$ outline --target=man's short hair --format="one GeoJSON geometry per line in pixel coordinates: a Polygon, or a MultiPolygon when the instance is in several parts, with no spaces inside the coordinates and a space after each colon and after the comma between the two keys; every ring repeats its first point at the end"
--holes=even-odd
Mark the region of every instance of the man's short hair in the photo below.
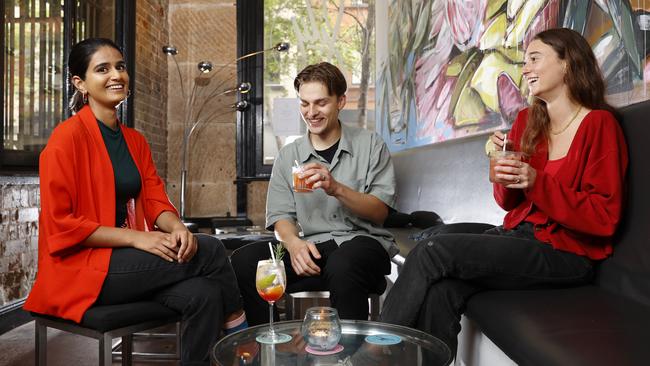
{"type": "Polygon", "coordinates": [[[334,95],[338,97],[343,96],[347,89],[347,84],[344,76],[340,70],[335,66],[327,62],[321,62],[321,63],[310,65],[306,67],[298,74],[294,80],[294,89],[298,92],[302,84],[310,82],[320,82],[327,87],[328,95],[334,95]]]}

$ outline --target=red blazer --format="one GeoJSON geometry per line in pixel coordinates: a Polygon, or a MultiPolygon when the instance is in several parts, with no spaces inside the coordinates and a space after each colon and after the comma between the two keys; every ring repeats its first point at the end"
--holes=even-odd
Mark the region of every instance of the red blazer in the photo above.
{"type": "MultiPolygon", "coordinates": [[[[530,157],[530,165],[536,169],[537,177],[534,186],[526,190],[506,188],[499,184],[493,184],[495,201],[505,210],[509,211],[504,219],[504,228],[513,229],[530,214],[533,205],[549,219],[545,225],[535,225],[535,237],[539,240],[550,244],[555,248],[598,260],[605,258],[612,253],[612,238],[621,219],[624,194],[625,176],[628,163],[627,149],[623,133],[618,123],[612,114],[603,110],[593,110],[585,117],[577,131],[564,162],[556,176],[551,176],[543,171],[548,159],[548,146],[546,142],[538,144],[534,155],[530,157]]],[[[528,112],[526,108],[518,114],[510,135],[515,144],[515,148],[519,151],[521,136],[528,120],[528,112]]]]}
{"type": "MultiPolygon", "coordinates": [[[[26,310],[55,316],[80,322],[85,312],[97,299],[108,269],[112,248],[89,248],[80,244],[100,226],[115,227],[115,189],[113,168],[95,116],[89,106],[85,106],[76,114],[56,127],[40,157],[39,161],[41,208],[39,223],[39,241],[38,270],[36,280],[24,306],[26,310]]],[[[141,230],[152,230],[157,217],[164,211],[177,212],[166,195],[163,183],[157,174],[148,144],[140,133],[128,127],[120,126],[130,153],[141,175],[142,189],[136,200],[136,229],[141,230]]]]}

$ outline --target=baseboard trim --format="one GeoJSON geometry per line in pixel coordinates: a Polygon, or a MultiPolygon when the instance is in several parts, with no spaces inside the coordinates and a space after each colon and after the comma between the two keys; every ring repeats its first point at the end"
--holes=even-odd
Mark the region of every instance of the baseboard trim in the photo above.
{"type": "Polygon", "coordinates": [[[25,302],[25,298],[7,305],[0,307],[0,335],[5,333],[11,330],[32,320],[31,315],[22,308],[25,302]]]}

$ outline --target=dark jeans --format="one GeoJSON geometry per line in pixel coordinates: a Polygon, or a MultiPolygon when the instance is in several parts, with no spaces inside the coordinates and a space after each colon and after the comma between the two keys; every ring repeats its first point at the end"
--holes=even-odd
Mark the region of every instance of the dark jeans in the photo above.
{"type": "MultiPolygon", "coordinates": [[[[337,246],[333,239],[316,245],[322,257],[314,262],[322,269],[319,276],[308,277],[298,276],[293,269],[288,252],[283,259],[287,276],[287,292],[314,290],[329,290],[332,306],[336,308],[343,319],[368,319],[368,294],[383,290],[384,275],[390,273],[390,259],[385,249],[373,238],[365,236],[358,236],[337,246]]],[[[255,285],[255,276],[258,261],[271,258],[267,241],[250,244],[234,251],[231,257],[232,264],[242,293],[247,319],[250,325],[268,323],[268,304],[258,295],[255,285]]]]}
{"type": "MultiPolygon", "coordinates": [[[[470,296],[480,291],[489,289],[512,290],[553,286],[573,286],[590,282],[593,274],[593,262],[588,258],[567,252],[556,250],[550,245],[534,239],[532,224],[525,223],[513,230],[507,232],[500,226],[479,234],[449,233],[442,232],[418,243],[409,254],[396,282],[385,300],[380,319],[386,322],[414,327],[429,333],[444,341],[455,356],[457,345],[457,335],[460,330],[460,317],[470,296]]],[[[472,226],[468,224],[467,230],[471,230],[472,226]]]]}
{"type": "Polygon", "coordinates": [[[208,235],[198,234],[198,251],[190,262],[180,264],[176,262],[168,262],[157,256],[134,248],[118,248],[113,250],[108,273],[97,301],[96,305],[105,305],[125,303],[143,300],[154,300],[182,314],[182,330],[181,361],[182,365],[209,365],[209,347],[216,342],[221,332],[225,316],[242,308],[241,300],[235,276],[222,243],[217,239],[208,235]]]}

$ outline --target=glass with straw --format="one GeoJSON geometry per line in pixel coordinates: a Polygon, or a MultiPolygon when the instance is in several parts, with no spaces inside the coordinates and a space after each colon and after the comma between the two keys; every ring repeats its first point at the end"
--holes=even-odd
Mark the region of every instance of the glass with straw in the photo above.
{"type": "Polygon", "coordinates": [[[267,260],[262,260],[258,262],[256,276],[256,288],[260,296],[269,303],[269,312],[270,316],[269,329],[267,332],[256,337],[258,342],[266,344],[276,344],[289,342],[292,338],[290,335],[275,332],[273,325],[273,306],[275,302],[283,296],[286,286],[286,275],[284,265],[282,258],[283,253],[281,244],[277,244],[275,252],[270,242],[268,243],[271,254],[271,259],[267,260]]]}
{"type": "Polygon", "coordinates": [[[506,165],[515,166],[510,164],[503,164],[503,161],[522,161],[524,157],[524,153],[517,151],[513,151],[507,150],[508,139],[508,135],[504,133],[503,144],[501,150],[494,150],[490,151],[489,155],[490,159],[489,174],[489,181],[493,183],[502,183],[509,184],[514,182],[510,179],[500,179],[496,177],[496,173],[494,168],[499,165],[506,165]]]}

